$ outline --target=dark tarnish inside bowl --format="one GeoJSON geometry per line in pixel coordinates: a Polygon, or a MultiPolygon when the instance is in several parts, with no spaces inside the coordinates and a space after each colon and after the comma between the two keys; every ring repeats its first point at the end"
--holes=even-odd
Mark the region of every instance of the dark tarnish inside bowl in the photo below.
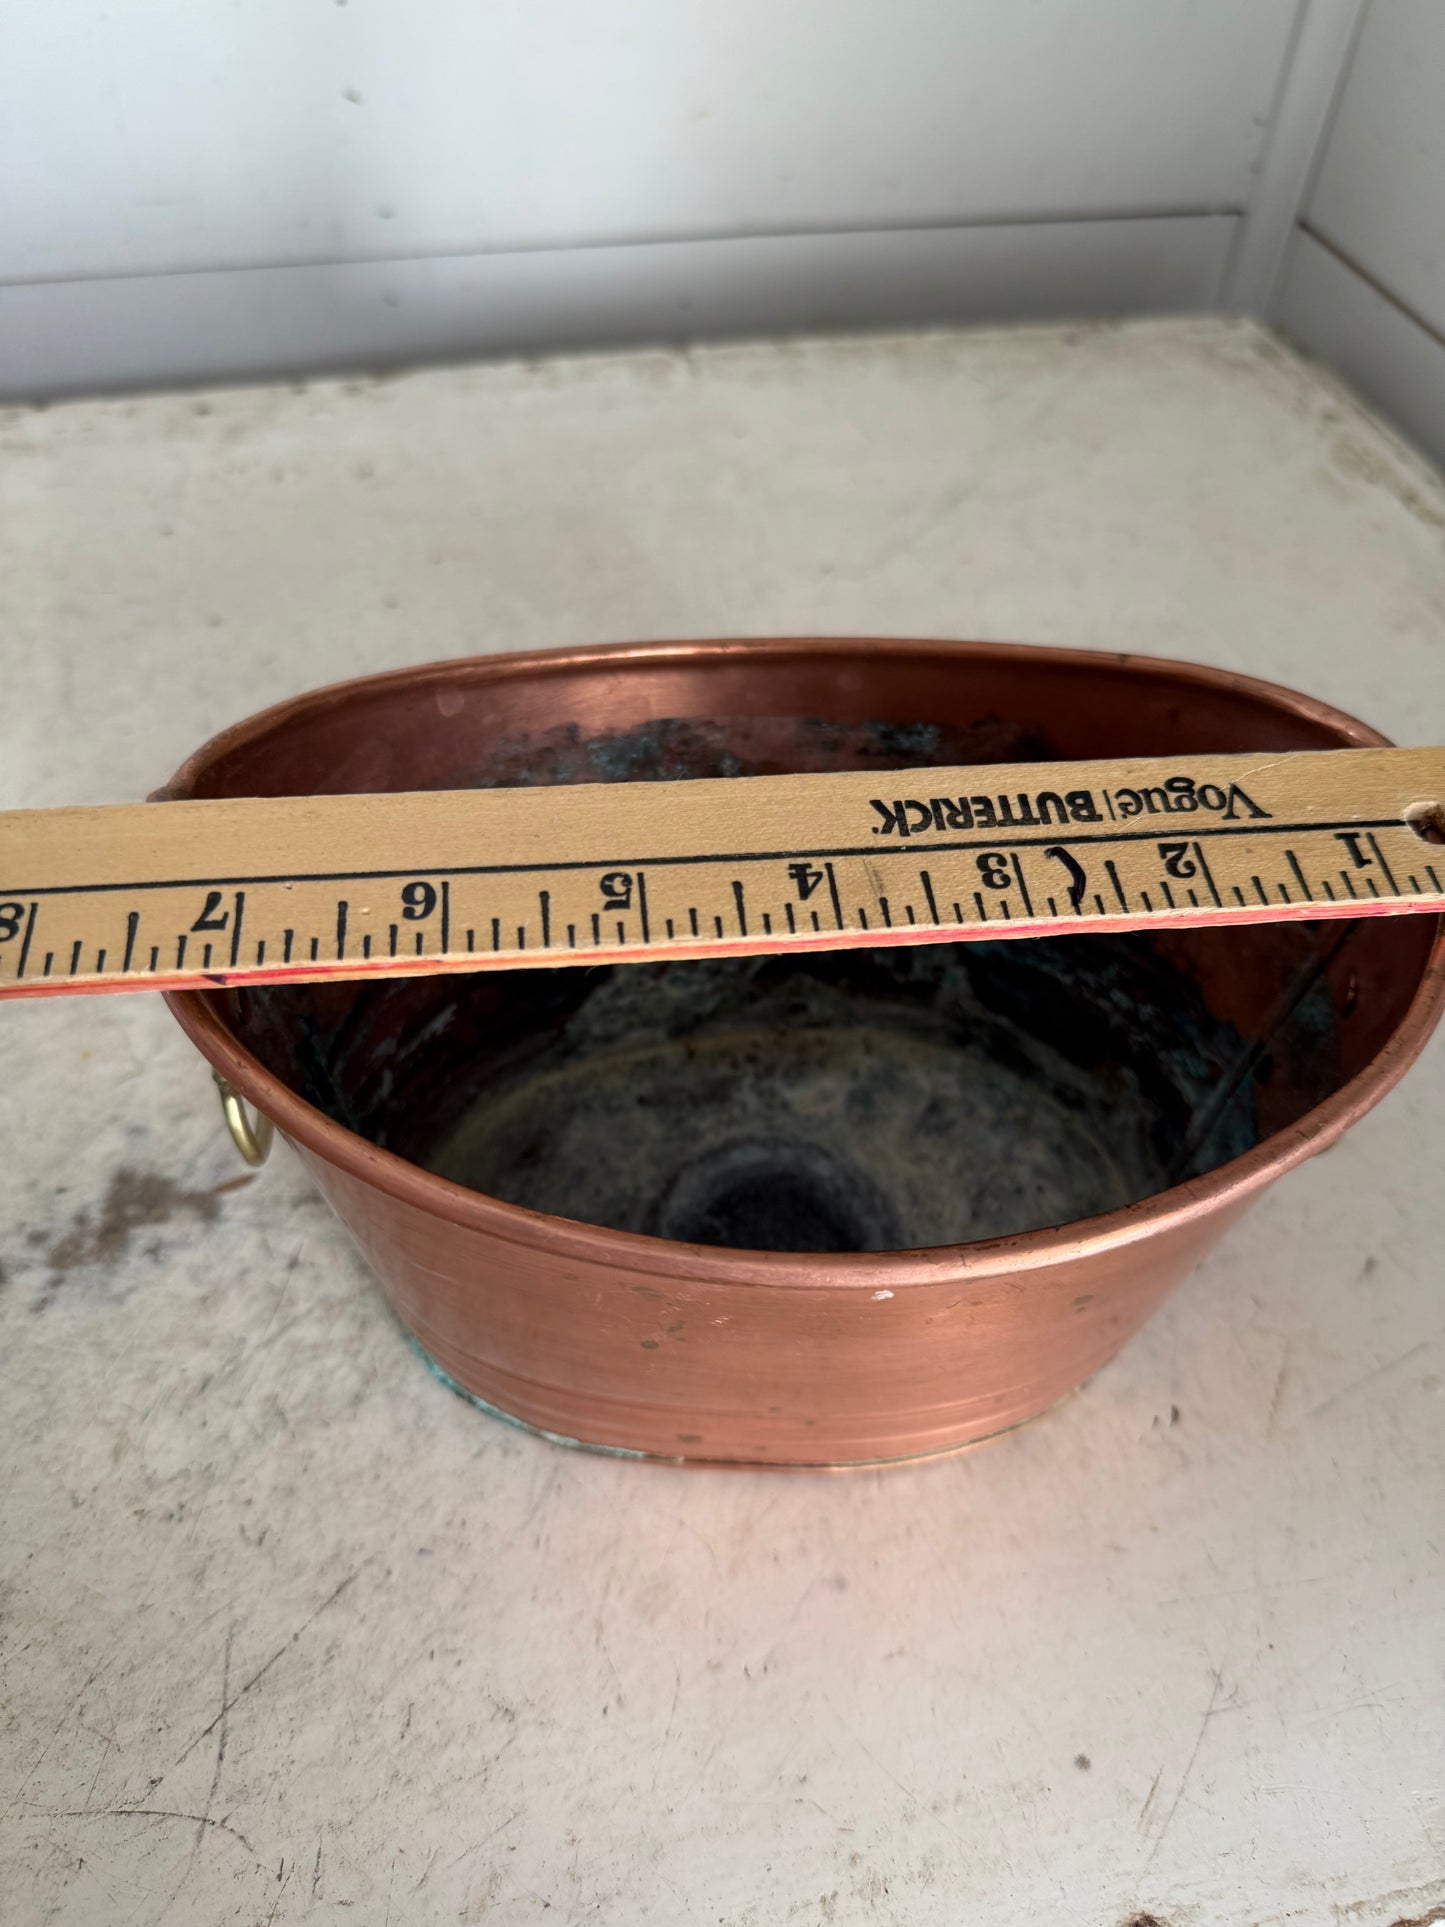
{"type": "MultiPolygon", "coordinates": [[[[711,1246],[799,1252],[887,1251],[966,1243],[1101,1216],[1247,1151],[1282,1118],[1310,1107],[1339,1083],[1338,1040],[1325,968],[1338,935],[1287,928],[1220,935],[1089,937],[771,958],[504,973],[333,989],[281,988],[238,995],[239,1037],[316,1107],[357,1134],[444,1177],[515,1205],[614,1229],[711,1246]],[[1282,1019],[1267,1038],[1206,997],[1200,967],[1220,945],[1248,945],[1282,1019]]],[[[575,724],[497,742],[482,765],[446,777],[478,786],[689,778],[823,768],[895,767],[1041,759],[1055,752],[1042,729],[987,716],[965,730],[927,722],[666,719],[586,736],[575,724]]]]}
{"type": "MultiPolygon", "coordinates": [[[[1101,1214],[1165,1188],[1196,1116],[1239,1056],[1240,1039],[1209,1016],[1195,988],[1134,944],[1084,956],[1077,940],[1039,947],[1031,957],[1003,944],[721,963],[664,965],[597,973],[575,1006],[531,1034],[528,1059],[475,1085],[455,1123],[412,1153],[442,1175],[521,1205],[634,1232],[734,1248],[821,1252],[882,1251],[962,1243],[1101,1214]]],[[[1253,1098],[1246,1081],[1235,1094],[1203,1154],[1230,1155],[1254,1142],[1253,1098]]]]}
{"type": "MultiPolygon", "coordinates": [[[[831,1466],[922,1456],[988,1437],[1046,1408],[1106,1361],[1256,1193],[1375,1103],[1421,1048],[1443,1000],[1438,920],[1419,917],[1141,936],[948,945],[738,961],[538,970],[173,996],[175,1014],[212,1064],[286,1133],[380,1278],[397,1313],[442,1375],[490,1408],[576,1443],[695,1461],[831,1466]]],[[[1372,730],[1304,696],[1209,670],[1098,653],[904,641],[782,639],[639,646],[443,663],[323,690],[243,723],[198,752],[176,777],[170,795],[276,795],[608,781],[1372,744],[1372,730]]]]}

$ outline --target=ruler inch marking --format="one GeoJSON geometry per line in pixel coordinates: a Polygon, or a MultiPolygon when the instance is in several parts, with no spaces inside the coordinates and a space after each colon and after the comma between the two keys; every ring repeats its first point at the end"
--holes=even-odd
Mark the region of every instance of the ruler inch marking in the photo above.
{"type": "MultiPolygon", "coordinates": [[[[138,911],[133,910],[128,913],[126,923],[126,937],[121,968],[123,974],[129,974],[134,954],[137,933],[140,919],[138,911]]],[[[16,974],[23,973],[24,959],[22,954],[21,971],[16,974]]]]}
{"type": "MultiPolygon", "coordinates": [[[[1107,858],[1104,867],[1121,910],[1127,914],[1128,910],[1128,901],[1120,880],[1116,864],[1112,858],[1107,858]]],[[[1049,898],[1048,902],[1051,913],[1054,913],[1054,898],[1049,898]]]]}
{"type": "Polygon", "coordinates": [[[546,888],[538,891],[541,933],[543,948],[551,948],[551,894],[546,888]]]}
{"type": "Polygon", "coordinates": [[[1314,901],[1313,896],[1294,850],[1287,847],[1285,854],[1287,860],[1306,901],[1314,901]]]}
{"type": "Polygon", "coordinates": [[[1371,829],[1367,834],[1367,839],[1393,893],[1398,897],[1401,893],[1399,887],[1374,833],[1371,829]]]}
{"type": "MultiPolygon", "coordinates": [[[[42,977],[50,977],[54,959],[54,952],[47,951],[44,960],[42,970],[42,977]]],[[[153,961],[157,954],[153,950],[152,955],[153,961]]],[[[152,970],[156,964],[152,961],[152,970]]]]}
{"type": "Polygon", "coordinates": [[[636,881],[638,897],[638,908],[642,942],[646,944],[650,943],[650,926],[645,874],[639,870],[636,874],[636,881]]]}
{"type": "Polygon", "coordinates": [[[824,867],[835,917],[837,929],[841,931],[845,928],[838,887],[832,861],[825,861],[824,867]]]}
{"type": "Polygon", "coordinates": [[[233,968],[238,964],[242,922],[246,899],[245,889],[239,889],[235,892],[230,951],[230,963],[233,968]]]}
{"type": "MultiPolygon", "coordinates": [[[[80,960],[82,952],[82,940],[78,939],[74,942],[72,949],[70,972],[72,978],[78,973],[80,960]]],[[[183,936],[180,943],[180,954],[184,955],[185,940],[183,936]]],[[[180,957],[178,957],[178,968],[180,963],[180,957]]]]}
{"type": "Polygon", "coordinates": [[[1194,856],[1216,907],[1222,907],[1219,892],[1202,846],[1198,840],[1193,840],[1192,847],[1194,856]]]}
{"type": "Polygon", "coordinates": [[[1027,917],[1033,918],[1033,907],[1017,850],[1011,849],[1009,853],[1012,866],[1027,917]]]}
{"type": "Polygon", "coordinates": [[[345,943],[349,905],[346,899],[338,899],[336,906],[336,953],[338,961],[345,958],[345,943]]]}
{"type": "Polygon", "coordinates": [[[16,973],[16,981],[23,979],[33,938],[34,929],[39,907],[37,900],[32,899],[28,911],[16,973]]]}
{"type": "Polygon", "coordinates": [[[988,915],[981,893],[976,890],[972,894],[977,909],[979,920],[983,922],[989,922],[988,915]]]}
{"type": "Polygon", "coordinates": [[[930,874],[927,870],[920,870],[919,875],[931,921],[936,926],[940,925],[941,921],[930,874]]]}

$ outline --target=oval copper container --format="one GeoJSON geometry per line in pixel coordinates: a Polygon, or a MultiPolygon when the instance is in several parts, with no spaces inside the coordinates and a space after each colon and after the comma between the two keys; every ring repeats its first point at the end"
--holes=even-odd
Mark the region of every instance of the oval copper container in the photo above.
{"type": "MultiPolygon", "coordinates": [[[[960,1448],[1031,1418],[1099,1369],[1264,1187],[1334,1140],[1393,1085],[1424,1045],[1445,996],[1445,946],[1437,919],[1365,920],[1347,935],[1323,925],[1182,934],[1168,940],[1173,964],[1241,1040],[1260,1039],[1253,1149],[1124,1208],[1049,1229],[941,1248],[817,1255],[728,1249],[612,1230],[512,1205],[436,1176],[304,1100],[308,1041],[364,1023],[357,986],[174,995],[168,1001],[199,1050],[289,1139],[377,1275],[402,1322],[445,1377],[488,1408],[569,1443],[678,1460],[824,1467],[904,1459],[960,1448]],[[1270,1044],[1303,969],[1327,1001],[1326,1087],[1270,1044]]],[[[921,720],[939,762],[1380,744],[1378,733],[1320,702],[1261,682],[1197,667],[1110,654],[942,642],[788,639],[629,646],[454,661],[339,685],[279,706],[224,733],[188,760],[167,795],[301,794],[598,778],[609,771],[568,747],[629,740],[665,719],[694,719],[697,736],[732,756],[699,773],[858,761],[861,730],[878,765],[920,762],[921,720]]],[[[646,774],[677,774],[661,753],[646,774]]],[[[435,997],[437,979],[404,993],[435,997]]]]}

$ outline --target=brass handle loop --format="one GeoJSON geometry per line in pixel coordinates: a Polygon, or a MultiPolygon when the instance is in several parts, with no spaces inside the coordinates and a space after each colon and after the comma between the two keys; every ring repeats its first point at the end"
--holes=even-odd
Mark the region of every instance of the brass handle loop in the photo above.
{"type": "Polygon", "coordinates": [[[255,1113],[254,1125],[239,1092],[217,1071],[212,1072],[218,1090],[225,1122],[238,1152],[247,1165],[257,1167],[264,1164],[271,1150],[274,1137],[273,1121],[259,1112],[255,1113]]]}

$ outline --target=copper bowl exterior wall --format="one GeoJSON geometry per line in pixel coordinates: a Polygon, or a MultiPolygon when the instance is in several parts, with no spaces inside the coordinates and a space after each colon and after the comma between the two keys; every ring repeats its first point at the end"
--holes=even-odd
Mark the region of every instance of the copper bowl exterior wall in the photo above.
{"type": "MultiPolygon", "coordinates": [[[[1445,942],[1439,918],[1371,920],[1343,1009],[1359,1008],[1341,1087],[1240,1157],[1128,1208],[1067,1226],[943,1249],[821,1256],[744,1252],[669,1242],[530,1212],[448,1182],[352,1133],[300,1098],[233,1035],[234,993],[174,994],[167,1001],[198,1049],[288,1138],[377,1276],[398,1316],[436,1366],[473,1399],[540,1432],[589,1447],[691,1462],[831,1466],[909,1459],[963,1447],[1040,1413],[1104,1364],[1264,1187],[1335,1140],[1397,1081],[1422,1048],[1445,1004],[1445,942]]],[[[1026,716],[1048,696],[1052,754],[1075,756],[1382,744],[1384,737],[1328,705],[1253,679],[1153,659],[1007,645],[823,639],[633,645],[462,660],[353,681],[278,706],[217,737],[186,763],[163,795],[296,794],[447,786],[466,732],[469,746],[567,722],[592,731],[666,717],[817,715],[845,722],[947,714],[966,684],[972,715],[1026,716]]]]}

